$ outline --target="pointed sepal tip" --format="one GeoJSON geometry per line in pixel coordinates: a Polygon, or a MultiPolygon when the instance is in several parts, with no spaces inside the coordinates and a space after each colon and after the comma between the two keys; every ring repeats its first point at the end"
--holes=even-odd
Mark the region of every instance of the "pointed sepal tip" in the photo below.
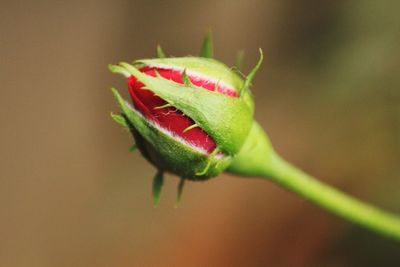
{"type": "Polygon", "coordinates": [[[158,43],[156,50],[156,54],[158,58],[166,58],[165,52],[164,52],[162,48],[158,43]]]}
{"type": "Polygon", "coordinates": [[[128,127],[128,125],[124,117],[123,116],[123,115],[118,114],[110,113],[111,118],[117,123],[124,127],[128,127]]]}
{"type": "Polygon", "coordinates": [[[206,32],[204,36],[201,50],[200,55],[200,57],[209,58],[213,58],[214,54],[213,49],[213,44],[211,31],[210,30],[206,32]]]}
{"type": "Polygon", "coordinates": [[[153,198],[153,206],[156,207],[158,206],[160,199],[160,197],[164,181],[163,172],[159,171],[158,171],[154,177],[153,180],[152,190],[153,198]]]}
{"type": "Polygon", "coordinates": [[[185,182],[185,178],[180,178],[179,185],[178,183],[177,196],[175,206],[175,208],[178,208],[181,202],[182,195],[185,182]]]}
{"type": "Polygon", "coordinates": [[[240,93],[242,97],[244,93],[249,90],[250,87],[252,82],[263,61],[263,52],[261,48],[259,48],[259,59],[257,63],[247,76],[245,80],[244,84],[240,92],[240,93]]]}

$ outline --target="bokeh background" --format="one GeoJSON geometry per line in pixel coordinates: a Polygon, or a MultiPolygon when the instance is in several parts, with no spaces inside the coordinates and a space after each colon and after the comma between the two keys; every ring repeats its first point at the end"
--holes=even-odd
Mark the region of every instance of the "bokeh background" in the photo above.
{"type": "Polygon", "coordinates": [[[243,49],[246,53],[244,72],[248,72],[257,60],[259,46],[265,51],[265,61],[255,80],[253,90],[257,107],[256,117],[268,132],[277,150],[286,158],[317,177],[355,196],[392,211],[400,212],[400,28],[400,1],[355,0],[351,1],[273,1],[253,0],[231,1],[2,1],[0,5],[0,123],[0,266],[97,266],[400,266],[400,245],[354,226],[333,216],[269,182],[224,175],[206,182],[187,182],[181,207],[173,208],[178,178],[168,175],[160,206],[154,209],[151,202],[151,179],[155,170],[137,153],[128,153],[132,138],[109,118],[109,112],[119,110],[108,88],[115,85],[122,91],[126,86],[122,77],[108,73],[107,64],[155,56],[155,45],[160,43],[169,55],[179,56],[198,53],[203,33],[209,28],[213,30],[216,57],[232,66],[236,50],[243,49]]]}

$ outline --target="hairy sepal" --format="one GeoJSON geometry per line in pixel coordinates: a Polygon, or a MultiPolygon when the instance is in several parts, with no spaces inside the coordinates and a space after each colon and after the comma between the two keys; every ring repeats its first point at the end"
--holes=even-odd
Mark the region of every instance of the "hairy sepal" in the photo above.
{"type": "Polygon", "coordinates": [[[253,119],[253,111],[242,98],[228,96],[220,93],[207,90],[199,87],[180,84],[161,77],[153,77],[142,73],[134,67],[126,63],[120,63],[123,67],[144,84],[145,88],[150,90],[173,106],[180,110],[187,116],[194,120],[196,124],[210,135],[216,143],[218,148],[225,154],[234,155],[239,151],[245,140],[249,132],[253,119]]]}
{"type": "MultiPolygon", "coordinates": [[[[214,80],[214,82],[220,81],[224,83],[229,86],[239,94],[244,85],[244,80],[233,70],[223,63],[211,58],[194,57],[188,56],[190,57],[168,58],[142,59],[134,61],[133,65],[138,68],[145,66],[160,68],[165,69],[171,69],[183,71],[185,69],[191,74],[208,77],[214,80]]],[[[252,100],[248,104],[253,105],[252,100]]]]}
{"type": "Polygon", "coordinates": [[[232,157],[221,155],[211,155],[204,151],[191,145],[186,143],[178,137],[172,135],[144,117],[124,100],[122,98],[116,89],[112,89],[114,96],[120,107],[124,118],[131,131],[142,154],[147,159],[160,170],[171,172],[179,176],[194,180],[204,180],[219,175],[230,163],[232,157]],[[207,166],[209,166],[206,173],[202,173],[207,166]]]}

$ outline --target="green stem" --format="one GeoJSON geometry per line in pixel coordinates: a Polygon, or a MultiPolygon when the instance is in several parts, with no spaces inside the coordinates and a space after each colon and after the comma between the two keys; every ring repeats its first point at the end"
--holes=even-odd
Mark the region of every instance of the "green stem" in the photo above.
{"type": "Polygon", "coordinates": [[[285,188],[301,196],[323,208],[341,217],[361,226],[400,241],[400,216],[387,212],[356,199],[328,185],[321,182],[293,166],[278,155],[273,149],[268,138],[260,126],[255,123],[250,133],[251,138],[248,138],[241,151],[234,159],[227,171],[237,174],[247,176],[257,176],[267,180],[271,180],[279,184],[285,188]]]}
{"type": "Polygon", "coordinates": [[[312,202],[330,211],[335,214],[352,222],[388,236],[400,240],[400,219],[397,215],[389,213],[356,199],[330,186],[319,181],[315,178],[307,174],[293,166],[276,154],[272,157],[273,163],[270,168],[266,169],[265,174],[263,178],[272,180],[276,182],[289,190],[294,192],[302,196],[312,202]]]}

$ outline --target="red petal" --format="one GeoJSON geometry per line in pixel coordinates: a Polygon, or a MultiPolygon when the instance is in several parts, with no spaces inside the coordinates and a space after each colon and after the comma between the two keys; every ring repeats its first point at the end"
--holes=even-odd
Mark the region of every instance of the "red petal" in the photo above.
{"type": "MultiPolygon", "coordinates": [[[[157,96],[149,90],[141,89],[144,85],[133,76],[128,78],[128,83],[129,91],[135,107],[137,109],[146,117],[152,120],[164,128],[195,146],[203,149],[210,153],[215,149],[216,145],[212,138],[204,131],[200,128],[196,127],[184,133],[183,132],[186,128],[194,124],[195,122],[180,111],[173,107],[168,107],[160,109],[155,108],[167,104],[164,100],[157,96]]],[[[155,77],[155,69],[163,77],[174,81],[183,84],[182,75],[181,71],[176,70],[155,68],[148,67],[144,67],[139,70],[148,75],[155,77]]],[[[208,90],[215,90],[215,83],[201,78],[188,75],[193,84],[208,90]]],[[[235,91],[223,85],[218,85],[218,91],[231,96],[238,96],[235,91]]]]}

